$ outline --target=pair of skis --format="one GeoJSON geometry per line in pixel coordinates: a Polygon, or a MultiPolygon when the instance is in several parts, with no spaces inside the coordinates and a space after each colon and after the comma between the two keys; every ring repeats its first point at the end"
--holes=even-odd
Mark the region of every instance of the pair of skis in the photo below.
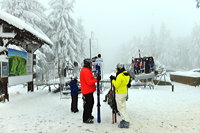
{"type": "MultiPolygon", "coordinates": [[[[101,107],[100,102],[100,86],[99,82],[101,81],[98,81],[97,84],[97,122],[100,123],[101,123],[100,109],[100,105],[101,107]]],[[[96,65],[97,77],[100,76],[101,76],[101,70],[100,65],[96,65]]]]}
{"type": "MultiPolygon", "coordinates": [[[[111,84],[111,90],[113,95],[112,104],[113,104],[112,107],[112,124],[117,123],[117,107],[115,97],[115,90],[112,84],[112,81],[111,84]]],[[[97,83],[97,122],[100,123],[101,123],[100,110],[100,91],[99,80],[97,83]]]]}
{"type": "MultiPolygon", "coordinates": [[[[113,103],[112,108],[112,121],[113,125],[115,123],[117,123],[117,107],[115,97],[115,90],[112,84],[112,80],[111,83],[111,90],[113,93],[112,92],[113,96],[112,103],[113,103]]],[[[101,123],[100,108],[101,104],[100,106],[100,85],[98,80],[97,85],[97,122],[100,123],[101,123]]],[[[97,76],[100,76],[101,74],[101,70],[100,66],[97,65],[96,67],[97,67],[96,71],[97,69],[97,76]]]]}
{"type": "Polygon", "coordinates": [[[115,97],[115,90],[112,84],[112,80],[111,83],[111,89],[113,97],[112,102],[112,124],[117,123],[117,107],[115,97]]]}

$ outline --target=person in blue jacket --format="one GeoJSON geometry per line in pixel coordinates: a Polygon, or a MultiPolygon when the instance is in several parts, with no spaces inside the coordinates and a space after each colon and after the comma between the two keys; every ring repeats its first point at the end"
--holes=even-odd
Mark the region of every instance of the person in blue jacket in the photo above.
{"type": "Polygon", "coordinates": [[[78,107],[78,90],[79,90],[77,82],[78,82],[77,79],[78,78],[73,76],[71,79],[70,83],[69,83],[71,91],[71,100],[72,98],[71,105],[71,112],[75,112],[73,113],[79,112],[78,107]]]}

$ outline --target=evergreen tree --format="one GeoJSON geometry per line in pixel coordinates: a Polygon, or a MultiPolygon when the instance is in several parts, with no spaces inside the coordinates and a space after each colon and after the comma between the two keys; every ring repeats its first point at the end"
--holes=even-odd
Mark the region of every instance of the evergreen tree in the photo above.
{"type": "Polygon", "coordinates": [[[148,53],[146,54],[150,54],[145,56],[153,56],[155,59],[156,55],[157,52],[156,51],[157,49],[156,48],[158,44],[158,38],[156,33],[153,27],[152,27],[148,37],[146,38],[148,38],[146,43],[147,45],[146,51],[144,51],[148,53]]]}
{"type": "Polygon", "coordinates": [[[77,60],[79,64],[82,63],[82,62],[86,55],[85,54],[85,47],[86,43],[85,45],[85,39],[86,37],[84,28],[82,24],[82,20],[80,19],[79,19],[77,25],[78,30],[80,39],[80,42],[78,44],[77,56],[77,60]]]}
{"type": "Polygon", "coordinates": [[[46,9],[45,8],[41,3],[36,0],[2,0],[2,9],[8,13],[12,14],[12,15],[17,17],[23,20],[30,25],[35,29],[41,33],[46,32],[51,26],[47,20],[47,16],[44,13],[46,9]]]}
{"type": "Polygon", "coordinates": [[[189,45],[190,53],[187,54],[192,56],[192,58],[190,58],[193,67],[198,68],[199,68],[200,64],[200,55],[199,51],[200,47],[200,25],[196,25],[196,27],[195,25],[192,31],[190,39],[191,37],[191,39],[190,43],[193,45],[189,45]]]}
{"type": "Polygon", "coordinates": [[[197,3],[196,6],[198,9],[200,6],[200,0],[196,0],[197,3]]]}
{"type": "Polygon", "coordinates": [[[73,7],[74,1],[69,2],[66,0],[51,0],[49,4],[51,9],[51,14],[50,12],[48,19],[49,17],[50,22],[53,26],[54,27],[52,32],[50,34],[52,40],[55,44],[54,49],[57,53],[58,58],[60,59],[67,60],[71,63],[72,63],[75,61],[77,61],[75,57],[76,57],[76,51],[77,47],[75,43],[73,42],[77,41],[77,33],[75,27],[75,22],[71,16],[71,14],[69,14],[73,11],[73,7]]]}
{"type": "MultiPolygon", "coordinates": [[[[54,27],[53,32],[50,33],[51,38],[55,44],[56,44],[54,48],[57,53],[58,58],[61,59],[69,61],[70,64],[73,64],[75,62],[80,62],[81,58],[78,58],[83,55],[81,53],[80,55],[82,48],[81,44],[83,40],[83,39],[80,34],[75,22],[75,21],[71,16],[72,11],[73,13],[73,9],[74,1],[62,0],[51,0],[49,4],[50,4],[51,12],[49,15],[50,22],[53,26],[54,27]]],[[[66,61],[63,62],[66,63],[66,61]]]]}

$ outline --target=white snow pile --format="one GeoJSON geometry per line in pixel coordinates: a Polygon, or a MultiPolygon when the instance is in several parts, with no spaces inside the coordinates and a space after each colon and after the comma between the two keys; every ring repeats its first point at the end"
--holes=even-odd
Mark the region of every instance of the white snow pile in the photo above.
{"type": "MultiPolygon", "coordinates": [[[[0,103],[0,133],[66,133],[134,133],[167,133],[171,132],[176,133],[200,133],[200,87],[194,87],[176,83],[172,83],[175,85],[175,91],[171,92],[171,86],[155,86],[154,90],[147,88],[129,88],[129,99],[127,103],[127,109],[130,119],[130,129],[121,129],[117,127],[121,117],[118,117],[118,123],[112,125],[112,117],[111,110],[108,104],[103,102],[104,97],[109,88],[106,88],[101,96],[101,123],[96,122],[97,111],[96,100],[96,93],[94,94],[95,98],[95,104],[93,109],[93,113],[95,122],[94,124],[84,124],[82,121],[83,106],[81,93],[79,96],[78,107],[80,112],[76,113],[71,113],[70,108],[71,100],[68,94],[65,99],[60,99],[60,93],[55,94],[48,92],[48,88],[41,87],[33,93],[26,93],[27,89],[22,85],[14,86],[9,88],[10,102],[0,103]]],[[[108,83],[107,87],[111,85],[108,83]]]]}
{"type": "Polygon", "coordinates": [[[183,71],[171,72],[172,75],[178,75],[182,76],[195,77],[200,77],[200,69],[192,69],[194,70],[187,71],[183,71]]]}

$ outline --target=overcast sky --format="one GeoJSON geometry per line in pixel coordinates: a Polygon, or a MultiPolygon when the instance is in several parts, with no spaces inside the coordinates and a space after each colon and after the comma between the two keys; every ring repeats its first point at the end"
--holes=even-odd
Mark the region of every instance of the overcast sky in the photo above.
{"type": "MultiPolygon", "coordinates": [[[[159,30],[161,24],[165,24],[165,25],[170,31],[172,36],[184,36],[190,33],[192,29],[195,24],[200,24],[200,9],[197,9],[195,0],[76,0],[74,8],[74,14],[73,14],[75,18],[81,18],[88,37],[90,36],[91,32],[93,32],[96,41],[101,49],[101,53],[104,59],[104,63],[107,68],[110,67],[105,64],[111,64],[115,57],[114,57],[116,50],[123,42],[127,42],[131,40],[134,35],[139,36],[144,36],[149,33],[153,25],[155,30],[159,30]]],[[[116,65],[113,61],[112,68],[116,65]]],[[[88,57],[89,55],[89,49],[88,51],[88,57]]]]}
{"type": "MultiPolygon", "coordinates": [[[[171,36],[184,36],[189,34],[195,24],[200,24],[200,9],[197,9],[195,0],[76,0],[74,12],[75,16],[79,18],[82,18],[84,26],[88,36],[90,36],[90,31],[94,32],[94,36],[98,39],[98,43],[102,50],[101,52],[105,62],[105,66],[110,67],[106,64],[110,64],[115,57],[116,48],[124,42],[130,41],[134,35],[139,36],[144,36],[149,33],[152,26],[153,26],[155,30],[159,30],[161,24],[165,24],[165,25],[171,32],[171,36]]],[[[112,67],[118,62],[113,62],[112,67]]]]}

